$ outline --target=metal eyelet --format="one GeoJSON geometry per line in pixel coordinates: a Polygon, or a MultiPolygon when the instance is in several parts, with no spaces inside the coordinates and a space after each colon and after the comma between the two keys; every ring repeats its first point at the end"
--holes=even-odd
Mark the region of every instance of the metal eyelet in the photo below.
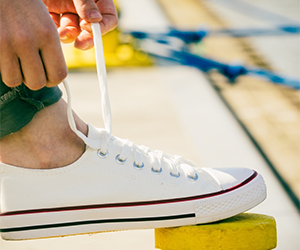
{"type": "Polygon", "coordinates": [[[139,170],[143,168],[144,167],[144,163],[141,164],[143,165],[137,165],[134,161],[133,165],[135,168],[139,170]]]}
{"type": "Polygon", "coordinates": [[[176,175],[171,172],[170,173],[171,176],[176,178],[180,177],[180,173],[179,171],[177,175],[176,175]]]}
{"type": "Polygon", "coordinates": [[[187,176],[189,180],[194,181],[196,181],[198,179],[198,175],[196,172],[194,177],[190,175],[187,176]]]}
{"type": "Polygon", "coordinates": [[[115,159],[116,159],[116,162],[120,164],[124,164],[126,161],[126,159],[123,160],[119,158],[120,154],[118,154],[115,159]]]}
{"type": "Polygon", "coordinates": [[[162,172],[162,168],[161,168],[158,170],[153,169],[153,168],[152,166],[151,170],[154,174],[158,174],[162,172]]]}
{"type": "Polygon", "coordinates": [[[106,158],[108,155],[108,151],[107,151],[103,154],[100,149],[97,151],[97,155],[101,158],[106,158]]]}

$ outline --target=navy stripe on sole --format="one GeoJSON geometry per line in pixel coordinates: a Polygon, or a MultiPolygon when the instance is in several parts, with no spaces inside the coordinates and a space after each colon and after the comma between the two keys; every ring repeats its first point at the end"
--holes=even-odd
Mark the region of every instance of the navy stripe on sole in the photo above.
{"type": "Polygon", "coordinates": [[[191,213],[189,214],[185,214],[168,216],[156,217],[134,218],[124,218],[116,219],[94,220],[85,221],[71,222],[54,224],[40,225],[22,227],[8,228],[0,229],[0,233],[16,232],[21,231],[25,231],[43,229],[55,228],[66,227],[83,225],[96,224],[114,223],[135,222],[159,221],[180,219],[191,218],[196,217],[195,213],[191,213]]]}

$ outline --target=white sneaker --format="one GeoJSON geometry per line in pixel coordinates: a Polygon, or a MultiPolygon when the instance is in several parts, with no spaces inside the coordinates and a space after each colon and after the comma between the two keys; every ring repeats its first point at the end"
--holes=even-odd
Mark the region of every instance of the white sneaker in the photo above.
{"type": "MultiPolygon", "coordinates": [[[[253,170],[242,168],[209,169],[196,167],[193,163],[178,156],[169,156],[160,151],[152,151],[144,146],[137,146],[127,140],[123,140],[111,135],[110,130],[111,125],[108,98],[104,96],[106,113],[105,117],[106,129],[97,129],[89,125],[89,133],[87,138],[76,129],[72,115],[70,101],[68,110],[70,126],[87,144],[86,151],[79,160],[72,164],[61,168],[46,170],[37,170],[20,168],[0,163],[0,204],[0,231],[2,238],[9,240],[16,240],[59,236],[106,231],[180,226],[211,222],[227,218],[250,209],[264,200],[266,196],[266,187],[262,177],[253,170]]],[[[93,24],[94,33],[96,38],[95,45],[101,37],[93,24]]],[[[105,74],[102,67],[101,85],[105,88],[105,74]]],[[[65,81],[68,94],[68,87],[65,81]]]]}

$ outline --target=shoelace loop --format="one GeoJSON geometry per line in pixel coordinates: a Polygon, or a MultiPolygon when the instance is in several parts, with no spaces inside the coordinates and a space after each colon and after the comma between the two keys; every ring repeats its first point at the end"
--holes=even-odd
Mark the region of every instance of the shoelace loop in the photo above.
{"type": "Polygon", "coordinates": [[[101,139],[97,140],[87,137],[78,130],[77,130],[72,111],[71,96],[69,86],[66,80],[62,81],[66,90],[68,107],[67,111],[69,124],[72,130],[84,141],[86,145],[94,149],[98,149],[98,156],[104,158],[108,156],[108,145],[110,141],[119,143],[122,147],[120,154],[116,156],[116,161],[121,164],[123,164],[132,152],[134,158],[133,166],[138,169],[142,169],[144,166],[143,157],[148,157],[152,166],[152,172],[158,174],[162,172],[162,162],[166,163],[169,167],[171,176],[176,177],[180,177],[180,171],[184,172],[187,177],[191,180],[196,180],[198,176],[195,169],[197,166],[192,162],[187,160],[180,156],[174,156],[168,155],[161,151],[151,151],[147,146],[138,146],[128,140],[124,140],[111,136],[112,126],[112,122],[110,104],[108,93],[106,71],[103,48],[101,32],[99,24],[92,23],[92,27],[94,39],[94,43],[96,55],[96,60],[98,79],[100,88],[103,120],[106,128],[99,131],[101,139]]]}

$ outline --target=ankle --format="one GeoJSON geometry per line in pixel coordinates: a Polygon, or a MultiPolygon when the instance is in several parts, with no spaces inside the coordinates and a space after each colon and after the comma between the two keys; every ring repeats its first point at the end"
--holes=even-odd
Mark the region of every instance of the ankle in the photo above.
{"type": "MultiPolygon", "coordinates": [[[[82,155],[85,150],[85,145],[81,139],[70,129],[67,119],[66,108],[66,104],[62,99],[57,103],[40,111],[27,126],[15,133],[7,136],[0,140],[0,162],[16,166],[27,168],[45,169],[65,166],[70,164],[77,160],[82,155]]],[[[82,133],[87,134],[87,125],[75,115],[75,121],[78,128],[82,133]]]]}

